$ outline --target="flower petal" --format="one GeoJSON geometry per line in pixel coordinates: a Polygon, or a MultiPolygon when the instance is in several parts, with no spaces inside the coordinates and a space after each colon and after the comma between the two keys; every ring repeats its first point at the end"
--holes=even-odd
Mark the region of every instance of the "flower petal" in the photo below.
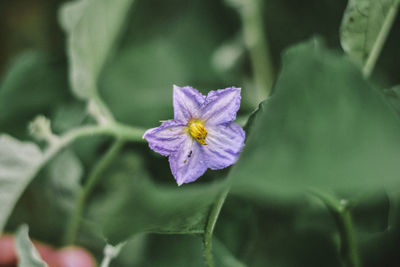
{"type": "Polygon", "coordinates": [[[185,183],[193,182],[199,178],[206,171],[207,167],[204,161],[203,155],[201,149],[200,144],[192,138],[188,137],[182,145],[178,152],[173,154],[169,158],[170,165],[172,173],[176,180],[179,186],[185,183]]]}
{"type": "Polygon", "coordinates": [[[242,148],[244,144],[245,134],[244,130],[236,123],[232,123],[228,125],[222,125],[207,127],[208,133],[206,140],[207,145],[203,146],[203,154],[207,164],[207,167],[214,170],[224,168],[229,166],[235,163],[242,148]]]}
{"type": "Polygon", "coordinates": [[[214,91],[210,91],[207,96],[204,104],[200,112],[201,118],[205,120],[209,124],[224,124],[232,122],[236,119],[236,114],[240,106],[241,96],[240,97],[241,88],[231,87],[230,88],[222,89],[214,91]]]}
{"type": "Polygon", "coordinates": [[[150,148],[156,152],[161,154],[165,156],[169,156],[171,154],[176,152],[179,148],[188,135],[185,133],[184,124],[180,123],[173,120],[168,121],[164,122],[159,127],[150,129],[144,133],[143,138],[147,140],[150,148]]]}
{"type": "Polygon", "coordinates": [[[191,118],[195,118],[198,114],[201,107],[205,101],[205,97],[199,92],[195,89],[189,86],[181,87],[174,85],[173,92],[174,119],[174,120],[187,123],[191,118]]]}

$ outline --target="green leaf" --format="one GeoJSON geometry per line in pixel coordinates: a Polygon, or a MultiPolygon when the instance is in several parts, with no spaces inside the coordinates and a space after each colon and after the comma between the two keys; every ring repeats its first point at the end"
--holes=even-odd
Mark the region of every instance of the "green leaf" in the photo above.
{"type": "Polygon", "coordinates": [[[208,185],[192,185],[181,187],[175,186],[158,185],[151,181],[148,173],[143,167],[142,159],[138,155],[128,154],[120,157],[110,174],[106,174],[108,183],[107,190],[100,198],[94,200],[90,215],[91,220],[100,226],[106,238],[112,243],[117,243],[127,239],[132,235],[143,232],[173,234],[203,234],[210,208],[222,188],[222,183],[215,183],[208,185]]]}
{"type": "Polygon", "coordinates": [[[116,40],[130,6],[133,0],[121,0],[117,1],[101,0],[78,0],[63,5],[60,12],[60,23],[67,35],[67,46],[70,63],[70,80],[73,92],[78,97],[82,99],[92,98],[97,96],[97,89],[96,83],[101,70],[116,40]]]}
{"type": "Polygon", "coordinates": [[[348,4],[345,11],[340,29],[340,34],[341,44],[343,48],[349,55],[352,60],[361,66],[365,64],[372,50],[380,32],[384,26],[385,22],[391,11],[391,9],[397,9],[399,2],[398,0],[349,0],[348,4]]]}
{"type": "Polygon", "coordinates": [[[216,258],[217,266],[236,267],[246,267],[246,265],[239,260],[225,247],[223,243],[216,238],[214,238],[213,242],[215,258],[216,258]]]}
{"type": "Polygon", "coordinates": [[[115,260],[115,264],[121,266],[140,266],[142,262],[146,260],[146,251],[148,244],[149,235],[145,234],[139,234],[126,241],[126,244],[122,248],[120,252],[115,260]]]}
{"type": "Polygon", "coordinates": [[[1,202],[0,211],[0,233],[1,233],[10,214],[17,201],[30,181],[34,177],[42,162],[43,155],[38,147],[34,143],[28,142],[22,142],[10,136],[2,134],[4,135],[0,135],[0,204],[1,202]]]}
{"type": "Polygon", "coordinates": [[[388,101],[391,105],[396,111],[399,116],[400,116],[400,84],[389,89],[386,89],[383,91],[388,101]]]}
{"type": "Polygon", "coordinates": [[[185,266],[196,267],[204,267],[205,265],[202,255],[201,239],[197,236],[185,235],[175,236],[177,235],[149,235],[149,238],[146,252],[140,264],[134,265],[126,265],[129,266],[146,266],[157,267],[174,266],[181,267],[185,266]]]}
{"type": "Polygon", "coordinates": [[[12,229],[17,226],[23,221],[30,226],[30,231],[33,236],[40,236],[41,240],[54,244],[59,244],[61,240],[61,235],[54,235],[54,233],[61,233],[65,228],[67,222],[66,218],[70,215],[76,200],[77,194],[81,188],[80,182],[83,172],[83,166],[76,154],[70,149],[65,149],[53,158],[49,163],[29,185],[24,193],[19,200],[7,224],[7,229],[12,229]]]}
{"type": "Polygon", "coordinates": [[[261,104],[258,111],[254,116],[243,152],[230,174],[234,191],[249,196],[289,196],[306,191],[311,187],[323,190],[339,190],[357,193],[361,190],[370,190],[383,185],[394,186],[399,184],[398,174],[400,170],[398,162],[400,155],[400,123],[395,113],[384,100],[382,94],[376,90],[366,81],[355,67],[343,57],[327,50],[314,41],[296,46],[288,50],[284,55],[282,71],[276,83],[275,92],[270,98],[261,104]]]}
{"type": "Polygon", "coordinates": [[[19,260],[19,265],[17,266],[24,267],[46,267],[48,266],[41,258],[39,254],[33,245],[29,238],[28,231],[28,225],[23,225],[19,227],[16,233],[16,237],[15,242],[19,260]]]}
{"type": "Polygon", "coordinates": [[[0,129],[5,129],[8,133],[12,133],[12,135],[23,136],[27,133],[26,126],[29,121],[38,113],[46,114],[59,104],[61,101],[65,101],[68,97],[66,87],[66,80],[64,67],[56,62],[51,61],[45,54],[31,52],[27,52],[16,57],[5,74],[1,82],[0,89],[0,129]]]}

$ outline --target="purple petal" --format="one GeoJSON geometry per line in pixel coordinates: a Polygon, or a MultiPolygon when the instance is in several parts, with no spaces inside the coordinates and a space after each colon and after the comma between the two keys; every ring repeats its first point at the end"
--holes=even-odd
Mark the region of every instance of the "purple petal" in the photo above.
{"type": "Polygon", "coordinates": [[[241,88],[230,87],[232,88],[221,89],[216,91],[210,91],[202,108],[200,113],[202,119],[206,120],[208,124],[214,125],[219,124],[224,124],[232,122],[236,119],[236,114],[240,106],[241,96],[240,97],[241,88]]]}
{"type": "Polygon", "coordinates": [[[236,123],[232,123],[228,125],[222,125],[207,127],[208,133],[206,140],[207,145],[202,146],[203,152],[204,157],[207,163],[207,167],[214,170],[224,168],[229,166],[235,163],[242,148],[244,144],[245,134],[244,130],[236,123]]]}
{"type": "Polygon", "coordinates": [[[203,175],[207,168],[207,166],[204,161],[203,155],[201,149],[200,144],[192,138],[188,137],[182,145],[177,153],[175,153],[169,157],[169,160],[172,173],[176,180],[179,186],[185,183],[193,182],[203,175]]]}
{"type": "Polygon", "coordinates": [[[185,131],[185,126],[181,123],[170,120],[168,121],[164,122],[159,127],[150,129],[144,133],[143,138],[147,140],[150,148],[156,152],[161,154],[165,156],[169,156],[171,154],[176,152],[179,148],[185,139],[188,138],[188,134],[185,131]]]}
{"type": "Polygon", "coordinates": [[[187,123],[191,118],[197,117],[201,106],[202,106],[205,101],[205,97],[199,92],[195,89],[189,86],[181,87],[174,85],[173,92],[174,119],[174,120],[187,123]]]}

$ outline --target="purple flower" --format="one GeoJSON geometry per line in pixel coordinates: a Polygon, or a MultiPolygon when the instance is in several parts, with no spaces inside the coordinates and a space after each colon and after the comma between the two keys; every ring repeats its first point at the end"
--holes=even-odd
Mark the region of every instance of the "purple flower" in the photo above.
{"type": "Polygon", "coordinates": [[[204,96],[194,88],[188,86],[184,87],[179,87],[174,85],[173,95],[174,119],[163,122],[159,127],[147,130],[143,136],[149,143],[150,148],[163,155],[169,157],[169,161],[172,173],[179,185],[197,180],[209,168],[213,170],[225,168],[235,163],[244,144],[245,134],[244,130],[237,124],[232,122],[236,119],[236,114],[240,106],[240,102],[241,98],[240,93],[241,89],[233,87],[209,92],[207,96],[204,96]]]}

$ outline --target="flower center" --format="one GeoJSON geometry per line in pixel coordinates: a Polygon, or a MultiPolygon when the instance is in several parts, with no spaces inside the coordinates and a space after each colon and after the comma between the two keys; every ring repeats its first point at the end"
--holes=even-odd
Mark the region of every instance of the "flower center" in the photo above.
{"type": "Polygon", "coordinates": [[[204,126],[204,123],[201,121],[193,119],[193,120],[190,121],[188,125],[188,133],[201,144],[204,145],[206,145],[205,139],[207,136],[207,131],[204,126]]]}

